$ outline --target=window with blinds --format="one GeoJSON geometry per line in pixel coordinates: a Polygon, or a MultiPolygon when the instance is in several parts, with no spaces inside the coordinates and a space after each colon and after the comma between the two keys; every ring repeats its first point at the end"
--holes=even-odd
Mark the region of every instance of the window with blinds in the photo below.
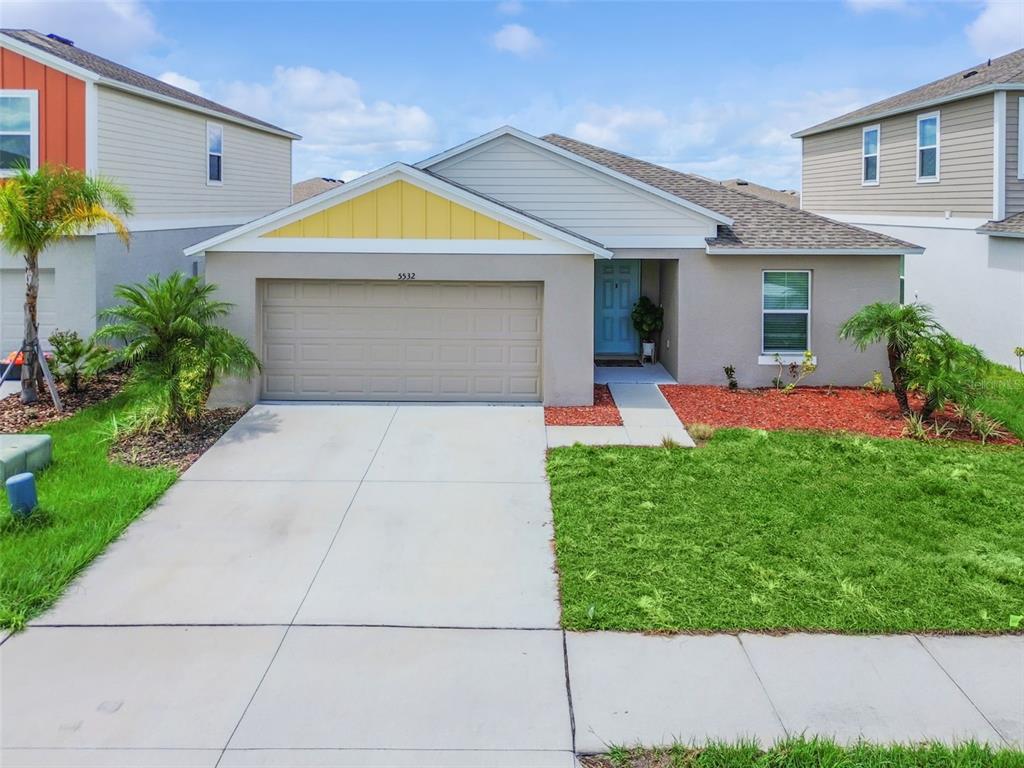
{"type": "Polygon", "coordinates": [[[762,353],[767,354],[800,354],[809,349],[811,271],[763,271],[762,326],[762,353]]]}

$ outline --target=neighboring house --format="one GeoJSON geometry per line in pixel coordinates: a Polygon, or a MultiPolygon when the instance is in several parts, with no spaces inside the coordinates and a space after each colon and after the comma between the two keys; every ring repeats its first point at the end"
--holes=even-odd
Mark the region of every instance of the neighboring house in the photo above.
{"type": "Polygon", "coordinates": [[[539,401],[550,404],[592,403],[595,358],[637,358],[640,342],[629,318],[634,303],[643,294],[665,307],[665,327],[658,340],[660,361],[681,382],[724,384],[723,365],[735,365],[742,386],[765,385],[777,374],[776,353],[793,362],[810,348],[817,357],[819,383],[861,385],[886,364],[881,347],[862,353],[836,338],[839,325],[867,302],[898,299],[900,256],[921,251],[911,244],[728,189],[720,184],[556,135],[541,139],[504,127],[412,166],[396,163],[187,249],[189,257],[205,256],[207,278],[220,286],[220,297],[237,305],[227,324],[256,348],[264,367],[260,379],[226,385],[217,394],[222,401],[315,399],[539,401]]]}
{"type": "Polygon", "coordinates": [[[345,182],[337,179],[326,177],[313,177],[296,183],[292,187],[292,203],[297,203],[314,196],[335,188],[345,182]]]}
{"type": "Polygon", "coordinates": [[[1024,120],[1024,50],[1017,51],[793,134],[803,142],[802,208],[923,245],[926,253],[905,260],[905,300],[930,303],[950,331],[979,346],[993,359],[1012,364],[1014,347],[1024,345],[1024,216],[1024,120]]]}
{"type": "MultiPolygon", "coordinates": [[[[128,251],[114,234],[104,231],[67,242],[45,252],[41,258],[39,311],[40,333],[43,344],[56,327],[88,334],[95,330],[97,312],[112,303],[115,284],[142,281],[149,273],[202,272],[202,261],[182,256],[183,248],[291,203],[291,144],[299,136],[75,47],[71,41],[28,30],[0,30],[0,143],[0,177],[11,174],[20,162],[34,169],[43,164],[64,165],[113,179],[128,189],[136,208],[128,224],[133,237],[128,251]]],[[[20,347],[24,296],[23,264],[20,256],[0,252],[0,353],[20,347]]]]}
{"type": "Polygon", "coordinates": [[[800,208],[800,195],[798,191],[785,189],[779,190],[742,179],[738,178],[720,181],[723,186],[741,191],[794,208],[800,208]]]}

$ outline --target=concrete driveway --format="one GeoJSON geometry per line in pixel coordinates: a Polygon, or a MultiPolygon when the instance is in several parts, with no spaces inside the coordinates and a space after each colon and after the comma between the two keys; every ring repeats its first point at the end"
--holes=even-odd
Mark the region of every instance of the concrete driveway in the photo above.
{"type": "Polygon", "coordinates": [[[43,766],[356,766],[572,766],[572,740],[553,558],[551,518],[544,472],[545,435],[540,407],[377,405],[261,405],[253,409],[79,580],[57,606],[2,646],[3,765],[43,766]]]}

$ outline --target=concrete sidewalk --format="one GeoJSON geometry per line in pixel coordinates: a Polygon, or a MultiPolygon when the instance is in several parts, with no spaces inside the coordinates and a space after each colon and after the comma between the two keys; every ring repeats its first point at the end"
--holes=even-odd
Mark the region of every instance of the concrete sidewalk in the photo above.
{"type": "Polygon", "coordinates": [[[862,739],[880,743],[930,740],[951,743],[972,739],[996,746],[1024,747],[1024,637],[842,636],[824,634],[667,636],[598,632],[566,635],[577,753],[605,752],[611,745],[657,745],[755,738],[765,746],[788,736],[828,736],[847,744],[862,739]]]}

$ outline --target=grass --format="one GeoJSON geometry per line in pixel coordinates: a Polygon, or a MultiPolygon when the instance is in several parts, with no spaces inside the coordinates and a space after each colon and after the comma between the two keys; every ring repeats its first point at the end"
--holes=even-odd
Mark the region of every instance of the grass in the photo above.
{"type": "Polygon", "coordinates": [[[970,633],[1018,629],[1024,609],[1024,450],[944,442],[928,443],[809,433],[722,429],[700,449],[572,446],[551,451],[548,460],[565,626],[571,629],[718,631],[755,630],[813,630],[859,633],[928,631],[970,633]]]}
{"type": "Polygon", "coordinates": [[[636,749],[614,748],[606,755],[583,759],[585,768],[1019,768],[1024,765],[1024,752],[1007,749],[996,749],[972,743],[950,747],[937,744],[896,745],[890,746],[859,744],[844,747],[828,740],[796,738],[778,744],[766,751],[753,744],[716,744],[698,749],[679,745],[661,749],[636,749]]]}
{"type": "Polygon", "coordinates": [[[81,411],[70,418],[30,431],[51,433],[53,440],[53,463],[37,477],[40,508],[24,521],[12,518],[5,494],[0,494],[0,602],[0,626],[16,630],[55,602],[73,578],[176,480],[176,472],[169,469],[146,469],[111,463],[106,459],[112,418],[126,405],[122,396],[81,411]]]}
{"type": "Polygon", "coordinates": [[[983,394],[977,402],[978,408],[1002,423],[1019,438],[1024,439],[1024,375],[1008,367],[995,366],[992,375],[987,379],[983,394]]]}

